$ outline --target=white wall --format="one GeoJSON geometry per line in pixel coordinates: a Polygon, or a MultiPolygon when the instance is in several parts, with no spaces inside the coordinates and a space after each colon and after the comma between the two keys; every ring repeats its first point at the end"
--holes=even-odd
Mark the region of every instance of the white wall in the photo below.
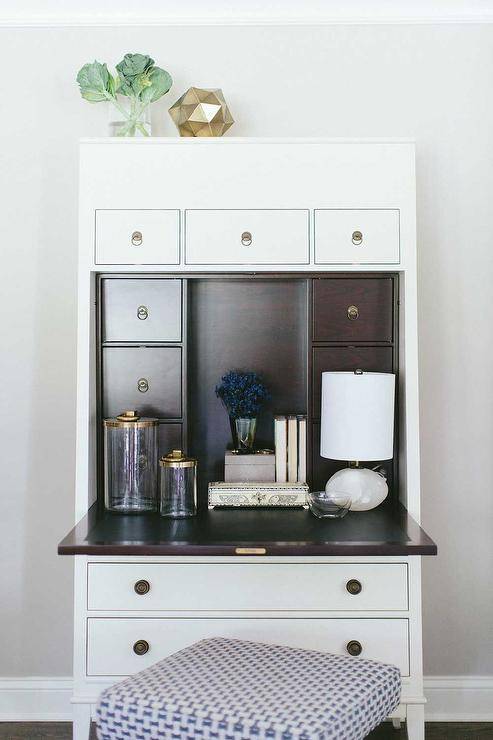
{"type": "Polygon", "coordinates": [[[156,133],[176,135],[165,110],[189,85],[222,86],[237,122],[230,133],[257,136],[411,136],[417,139],[423,510],[424,525],[438,543],[440,555],[424,563],[425,673],[437,675],[493,675],[492,613],[493,519],[493,418],[492,281],[493,109],[493,25],[388,25],[384,26],[103,28],[97,29],[3,29],[0,33],[2,102],[0,180],[2,272],[1,294],[1,455],[0,676],[69,675],[71,670],[72,561],[56,555],[56,544],[71,526],[73,509],[75,392],[77,141],[80,136],[106,135],[106,111],[80,100],[74,79],[79,66],[94,58],[114,63],[127,51],[149,52],[174,75],[174,89],[156,108],[156,133]]]}

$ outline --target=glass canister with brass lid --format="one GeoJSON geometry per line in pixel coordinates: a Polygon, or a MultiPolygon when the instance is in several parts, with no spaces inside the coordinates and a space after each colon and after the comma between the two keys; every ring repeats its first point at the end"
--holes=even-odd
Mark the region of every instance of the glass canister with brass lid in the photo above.
{"type": "Polygon", "coordinates": [[[180,450],[174,450],[167,455],[161,458],[159,462],[161,470],[160,491],[160,513],[163,517],[176,518],[182,518],[196,515],[197,511],[197,463],[196,459],[188,457],[180,450]]]}
{"type": "Polygon", "coordinates": [[[157,441],[158,419],[140,417],[136,411],[125,411],[115,418],[104,419],[104,472],[105,506],[108,511],[126,513],[140,513],[156,511],[157,507],[158,479],[158,445],[157,441]]]}

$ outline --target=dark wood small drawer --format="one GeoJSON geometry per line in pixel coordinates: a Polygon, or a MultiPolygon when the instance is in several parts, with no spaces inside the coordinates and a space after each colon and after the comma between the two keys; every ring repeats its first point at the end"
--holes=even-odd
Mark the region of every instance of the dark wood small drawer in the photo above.
{"type": "Polygon", "coordinates": [[[389,373],[393,371],[393,347],[387,346],[359,347],[355,346],[347,347],[330,346],[332,347],[315,347],[313,351],[312,366],[313,400],[312,413],[314,417],[320,417],[321,392],[321,377],[323,372],[330,371],[352,371],[359,369],[369,372],[385,372],[389,373]]]}
{"type": "Polygon", "coordinates": [[[391,343],[393,338],[393,278],[382,278],[326,278],[315,280],[313,284],[313,340],[317,342],[381,342],[391,343]]]}
{"type": "Polygon", "coordinates": [[[182,424],[178,423],[172,423],[160,422],[158,429],[158,455],[161,457],[167,454],[174,449],[183,449],[182,430],[182,424]]]}
{"type": "Polygon", "coordinates": [[[107,347],[103,349],[103,414],[105,418],[113,417],[127,409],[137,410],[140,415],[161,418],[180,418],[182,413],[181,390],[181,349],[173,347],[137,347],[133,348],[107,347]]]}
{"type": "Polygon", "coordinates": [[[182,313],[181,309],[182,293],[182,281],[178,279],[106,279],[102,280],[103,330],[103,342],[182,342],[182,313]]]}

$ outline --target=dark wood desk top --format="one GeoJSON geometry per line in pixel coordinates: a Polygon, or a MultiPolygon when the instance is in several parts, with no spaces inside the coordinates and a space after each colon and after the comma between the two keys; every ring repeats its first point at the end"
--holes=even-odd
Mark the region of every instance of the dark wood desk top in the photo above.
{"type": "Polygon", "coordinates": [[[437,546],[402,506],[381,506],[369,512],[351,512],[341,520],[318,520],[305,509],[287,510],[219,509],[203,512],[195,518],[176,520],[162,518],[157,514],[127,515],[99,512],[95,504],[87,514],[58,545],[58,553],[62,555],[129,556],[170,556],[224,556],[237,555],[237,548],[255,548],[266,550],[255,554],[283,556],[379,556],[437,555],[437,546]]]}

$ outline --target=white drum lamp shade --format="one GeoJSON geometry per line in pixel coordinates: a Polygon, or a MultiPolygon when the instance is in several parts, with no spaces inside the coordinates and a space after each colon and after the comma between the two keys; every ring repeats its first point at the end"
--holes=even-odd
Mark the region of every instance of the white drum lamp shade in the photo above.
{"type": "MultiPolygon", "coordinates": [[[[363,461],[379,461],[391,459],[393,455],[395,379],[394,374],[354,372],[323,372],[322,377],[321,438],[320,453],[322,457],[356,463],[363,461]]],[[[325,495],[338,498],[342,494],[351,501],[351,511],[366,511],[376,507],[384,501],[388,493],[388,487],[384,475],[373,470],[359,467],[350,467],[336,472],[327,482],[325,495]]]]}
{"type": "Polygon", "coordinates": [[[322,377],[321,437],[320,453],[322,457],[335,460],[356,461],[379,461],[393,458],[395,375],[387,373],[359,372],[323,372],[322,377]]]}

